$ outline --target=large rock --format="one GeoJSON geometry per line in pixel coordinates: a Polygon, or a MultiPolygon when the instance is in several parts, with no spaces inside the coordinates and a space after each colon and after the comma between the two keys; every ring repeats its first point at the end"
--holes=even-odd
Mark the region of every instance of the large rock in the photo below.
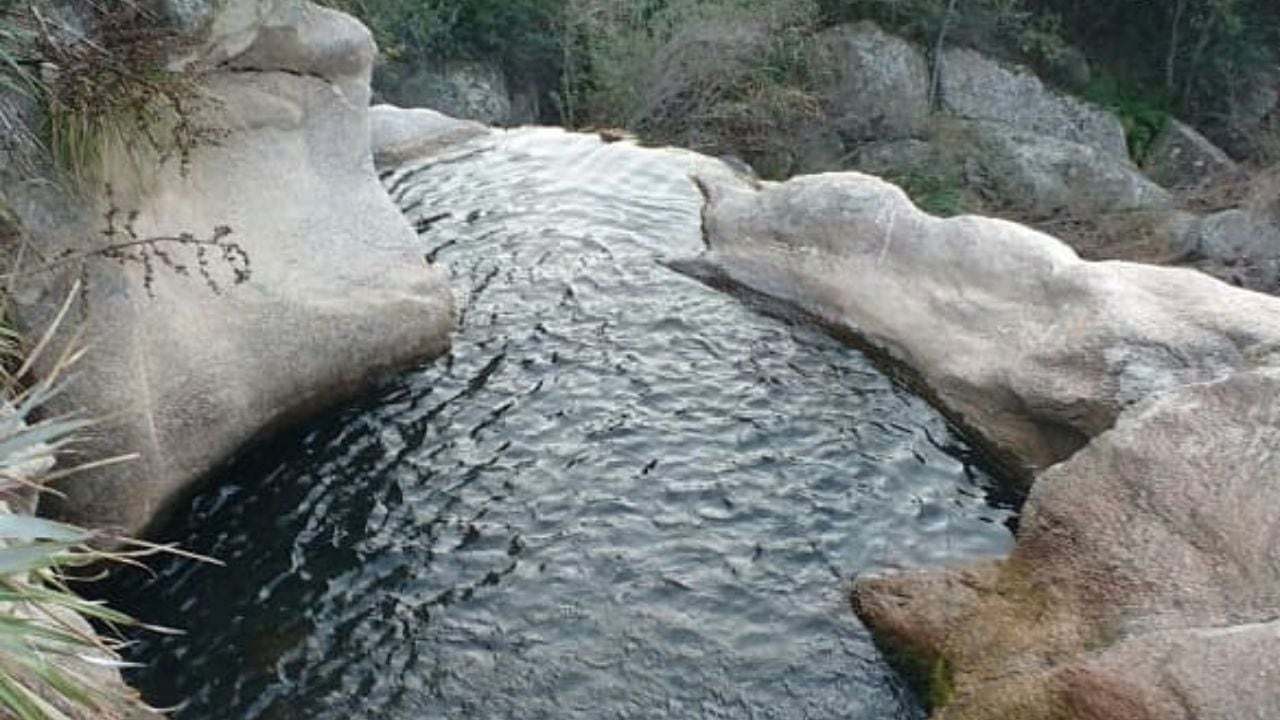
{"type": "Polygon", "coordinates": [[[925,131],[930,111],[928,65],[922,50],[908,41],[885,32],[873,23],[835,26],[819,35],[821,61],[830,71],[830,81],[824,91],[833,124],[845,141],[888,140],[921,136],[925,131]]]}
{"type": "Polygon", "coordinates": [[[377,83],[380,96],[387,102],[403,107],[429,108],[457,118],[477,121],[489,125],[508,125],[529,120],[515,116],[505,74],[496,64],[471,61],[451,61],[436,64],[416,65],[388,64],[379,70],[377,83]]]}
{"type": "Polygon", "coordinates": [[[376,105],[369,110],[372,153],[377,167],[391,167],[415,158],[428,156],[455,144],[489,133],[489,128],[477,122],[456,119],[430,109],[403,109],[389,105],[376,105]]]}
{"type": "Polygon", "coordinates": [[[1153,393],[1191,383],[1219,379],[1280,351],[1280,300],[1235,289],[1194,271],[1115,262],[1087,263],[1059,241],[1013,223],[974,217],[936,219],[917,210],[899,189],[873,177],[851,173],[805,177],[766,186],[704,181],[709,203],[704,219],[708,249],[701,261],[702,271],[797,307],[853,334],[889,360],[913,370],[939,403],[1025,477],[1072,455],[1093,437],[1111,427],[1124,409],[1153,393]]]}
{"type": "Polygon", "coordinates": [[[1188,248],[1194,254],[1230,265],[1250,265],[1258,267],[1273,277],[1280,277],[1280,223],[1251,208],[1233,208],[1209,215],[1201,220],[1192,234],[1193,244],[1188,248]]]}
{"type": "Polygon", "coordinates": [[[1167,208],[1173,200],[1170,193],[1143,175],[1131,161],[1077,143],[1015,130],[993,123],[936,118],[927,140],[907,139],[862,143],[848,157],[848,165],[860,171],[879,175],[903,185],[920,203],[936,211],[930,196],[969,198],[968,204],[1027,219],[1067,218],[1086,219],[1167,208]]]}
{"type": "Polygon", "coordinates": [[[1083,217],[1164,207],[1170,204],[1171,196],[1167,191],[1146,177],[1128,158],[1102,151],[1093,146],[1055,138],[1051,136],[1017,131],[992,123],[975,123],[971,125],[973,141],[961,149],[982,172],[978,181],[1000,204],[1010,207],[1022,215],[1039,218],[1061,215],[1083,217]]]}
{"type": "Polygon", "coordinates": [[[952,48],[943,51],[940,78],[940,88],[943,105],[949,112],[965,119],[994,122],[1026,133],[1045,136],[1088,146],[1099,152],[1121,159],[1129,157],[1123,124],[1113,114],[1087,103],[1047,89],[1036,75],[1026,68],[1006,65],[975,51],[965,48],[952,48]]]}
{"type": "Polygon", "coordinates": [[[1280,299],[1240,290],[1191,270],[1083,260],[1051,237],[1002,221],[971,217],[941,220],[919,213],[896,188],[867,176],[846,173],[764,185],[703,177],[705,253],[695,270],[719,283],[740,287],[818,318],[893,365],[1008,462],[1039,473],[1026,504],[1013,556],[969,568],[865,577],[854,588],[854,605],[891,659],[923,686],[937,718],[949,720],[1271,719],[1280,708],[1280,521],[1272,510],[1280,498],[1280,374],[1280,299]]]}
{"type": "Polygon", "coordinates": [[[1280,499],[1280,456],[1271,451],[1280,440],[1280,370],[1269,368],[1242,372],[1224,380],[1174,389],[1122,415],[1115,428],[1039,479],[1026,505],[1017,547],[1001,568],[897,575],[863,580],[855,587],[855,607],[888,647],[912,661],[940,708],[935,718],[965,720],[996,717],[1041,718],[1231,720],[1274,718],[1280,711],[1280,556],[1280,522],[1271,510],[1280,499]]]}
{"type": "MultiPolygon", "coordinates": [[[[26,277],[14,297],[17,319],[28,334],[42,330],[79,276],[87,282],[66,329],[85,316],[83,343],[89,350],[62,402],[103,421],[97,441],[84,450],[92,458],[136,451],[138,460],[74,478],[59,487],[67,495],[57,510],[76,522],[139,531],[233,452],[274,428],[358,392],[380,374],[444,351],[451,323],[451,300],[442,273],[425,262],[417,238],[376,179],[369,146],[369,79],[375,52],[369,32],[350,17],[306,3],[281,1],[252,29],[235,23],[234,37],[253,41],[206,76],[207,91],[220,102],[197,119],[227,129],[217,143],[196,149],[186,174],[172,161],[141,177],[123,158],[109,160],[104,179],[113,190],[108,196],[97,184],[72,198],[46,182],[10,182],[3,185],[9,204],[22,218],[32,241],[49,258],[92,250],[112,241],[136,243],[126,259],[86,258],[83,275],[72,262],[26,277]],[[249,279],[236,284],[236,251],[209,246],[201,253],[192,241],[218,239],[223,225],[249,258],[249,279]],[[147,238],[174,238],[147,246],[147,238]]],[[[227,46],[216,14],[199,36],[216,59],[227,46]]]]}
{"type": "Polygon", "coordinates": [[[1179,121],[1171,119],[1153,142],[1143,163],[1143,169],[1150,178],[1167,188],[1194,188],[1222,175],[1235,172],[1240,168],[1226,153],[1194,129],[1179,121]]]}
{"type": "Polygon", "coordinates": [[[1179,250],[1189,264],[1232,284],[1253,290],[1275,294],[1280,292],[1280,220],[1272,218],[1263,208],[1247,205],[1216,212],[1203,217],[1195,217],[1181,228],[1175,238],[1179,250]]]}
{"type": "Polygon", "coordinates": [[[1207,121],[1204,127],[1206,134],[1218,145],[1238,159],[1262,162],[1274,162],[1280,158],[1280,150],[1276,143],[1277,132],[1280,132],[1280,66],[1253,65],[1245,69],[1244,74],[1228,92],[1224,92],[1220,100],[1224,106],[1216,116],[1207,121]]]}

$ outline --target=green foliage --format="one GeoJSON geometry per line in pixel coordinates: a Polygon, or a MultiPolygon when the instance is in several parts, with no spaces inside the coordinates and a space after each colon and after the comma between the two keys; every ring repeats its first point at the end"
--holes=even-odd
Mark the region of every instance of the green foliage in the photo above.
{"type": "Polygon", "coordinates": [[[351,13],[363,21],[373,30],[385,56],[392,61],[418,62],[448,59],[496,59],[512,76],[556,76],[561,52],[561,25],[566,0],[327,0],[327,4],[351,13]]]}
{"type": "Polygon", "coordinates": [[[1152,0],[1140,3],[1105,0],[1025,0],[1034,13],[1056,13],[1062,18],[1062,32],[1067,40],[1088,50],[1096,63],[1150,91],[1157,88],[1167,100],[1168,107],[1193,120],[1210,120],[1229,112],[1239,97],[1262,83],[1280,58],[1280,4],[1272,0],[1152,0]]]}
{"type": "Polygon", "coordinates": [[[971,211],[962,180],[948,173],[915,170],[899,174],[891,174],[886,179],[901,187],[919,208],[937,217],[951,217],[964,214],[971,211]]]}
{"type": "Polygon", "coordinates": [[[990,49],[1008,47],[1018,36],[1030,17],[1021,0],[966,0],[955,4],[953,15],[948,12],[952,6],[950,0],[820,0],[824,23],[834,23],[870,19],[890,29],[915,38],[931,46],[945,24],[947,28],[948,42],[990,49]]]}
{"type": "Polygon", "coordinates": [[[0,91],[36,101],[41,111],[40,125],[0,107],[0,125],[25,131],[40,140],[60,171],[77,185],[98,178],[110,149],[116,147],[143,165],[152,165],[177,155],[185,167],[195,146],[214,140],[219,133],[194,121],[196,107],[207,100],[200,92],[193,72],[174,72],[165,67],[171,52],[178,48],[179,40],[138,6],[122,0],[92,5],[91,31],[83,33],[62,26],[40,14],[0,13],[0,91]]]}
{"type": "Polygon", "coordinates": [[[1154,0],[1119,2],[1115,0],[968,0],[956,3],[954,16],[948,16],[949,0],[819,0],[825,24],[869,18],[932,46],[945,24],[948,43],[972,46],[989,54],[1019,58],[1029,62],[1053,79],[1074,88],[1085,83],[1089,62],[1106,73],[1126,78],[1126,88],[1092,88],[1090,92],[1124,108],[1140,145],[1157,118],[1156,109],[1175,112],[1193,121],[1229,123],[1245,99],[1264,82],[1274,82],[1274,68],[1280,60],[1280,3],[1275,0],[1154,0]]]}
{"type": "MultiPolygon", "coordinates": [[[[0,716],[22,720],[66,720],[73,715],[114,720],[123,720],[145,707],[135,693],[118,683],[106,682],[94,675],[75,671],[87,662],[107,667],[121,666],[118,643],[95,634],[85,621],[93,620],[114,628],[138,625],[134,620],[99,603],[83,599],[68,588],[66,572],[102,562],[128,561],[135,551],[108,552],[95,547],[105,536],[76,527],[14,513],[5,502],[0,502],[0,716]]],[[[77,354],[67,351],[50,364],[54,367],[40,380],[24,383],[36,357],[49,349],[53,328],[35,346],[27,360],[13,372],[4,374],[0,390],[7,402],[0,416],[0,495],[11,499],[25,492],[42,492],[43,483],[56,475],[51,471],[55,454],[67,449],[91,423],[72,414],[35,419],[34,415],[60,390],[60,374],[75,361],[77,354]]],[[[12,332],[0,329],[0,353],[16,365],[19,340],[12,332]]],[[[69,301],[59,317],[65,317],[69,301]]]]}
{"type": "Polygon", "coordinates": [[[988,54],[1029,63],[1050,80],[1117,110],[1124,120],[1136,155],[1140,156],[1171,112],[1201,124],[1229,126],[1280,58],[1280,3],[1273,0],[1148,0],[1140,3],[1103,0],[672,0],[328,0],[360,16],[373,27],[390,61],[409,64],[446,59],[498,60],[511,78],[539,90],[567,125],[618,125],[669,140],[681,134],[670,129],[680,115],[688,125],[707,117],[743,116],[742,112],[707,111],[714,102],[739,103],[752,96],[796,99],[778,89],[806,92],[818,84],[809,40],[817,30],[833,24],[868,19],[922,42],[932,53],[945,28],[945,44],[973,46],[988,54]],[[751,28],[763,28],[777,36],[761,45],[751,28]]]}
{"type": "Polygon", "coordinates": [[[1124,126],[1130,152],[1136,161],[1141,162],[1146,156],[1151,144],[1173,116],[1172,103],[1161,91],[1130,81],[1124,81],[1109,73],[1098,73],[1084,90],[1083,94],[1086,99],[1111,110],[1120,118],[1124,126]]]}
{"type": "Polygon", "coordinates": [[[0,91],[29,95],[35,92],[37,85],[36,79],[30,69],[25,65],[20,50],[31,43],[33,35],[5,15],[0,14],[0,91]]]}
{"type": "Polygon", "coordinates": [[[747,157],[774,154],[782,140],[820,114],[820,107],[810,92],[822,70],[814,61],[810,40],[817,26],[817,6],[809,0],[669,0],[646,4],[627,13],[580,21],[579,26],[583,39],[579,61],[588,80],[568,90],[581,98],[583,111],[578,119],[590,124],[623,127],[660,141],[690,145],[703,150],[739,153],[747,157]]]}

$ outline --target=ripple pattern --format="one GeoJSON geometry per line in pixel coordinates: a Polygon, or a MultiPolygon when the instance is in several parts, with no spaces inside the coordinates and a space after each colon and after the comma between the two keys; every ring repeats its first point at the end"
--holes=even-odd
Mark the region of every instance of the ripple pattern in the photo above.
{"type": "Polygon", "coordinates": [[[176,559],[116,581],[112,598],[152,621],[188,629],[184,637],[142,636],[133,657],[146,666],[132,676],[155,704],[185,703],[178,720],[553,718],[909,719],[923,717],[847,607],[846,585],[860,571],[961,561],[1008,551],[1010,511],[989,500],[993,482],[939,413],[876,370],[864,357],[810,328],[767,317],[664,267],[659,261],[698,252],[700,197],[686,177],[698,159],[692,154],[604,144],[592,137],[529,129],[485,139],[385,178],[390,190],[422,232],[424,256],[448,264],[458,298],[460,328],[452,355],[390,380],[367,400],[256,449],[229,468],[168,531],[187,548],[225,560],[225,569],[176,559]]]}

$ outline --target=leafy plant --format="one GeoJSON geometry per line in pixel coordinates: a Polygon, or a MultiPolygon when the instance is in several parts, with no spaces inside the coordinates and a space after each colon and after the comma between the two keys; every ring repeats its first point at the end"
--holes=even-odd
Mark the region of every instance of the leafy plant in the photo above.
{"type": "Polygon", "coordinates": [[[1152,143],[1172,117],[1172,103],[1161,91],[1130,81],[1125,81],[1110,73],[1097,73],[1083,93],[1085,98],[1114,112],[1121,120],[1124,126],[1130,152],[1135,161],[1141,162],[1145,158],[1152,143]]]}
{"type": "Polygon", "coordinates": [[[0,126],[36,137],[62,173],[78,185],[99,177],[104,159],[114,146],[137,161],[138,166],[150,166],[178,156],[185,170],[195,147],[216,141],[222,133],[197,121],[199,106],[213,103],[200,89],[195,69],[175,71],[167,67],[168,58],[185,42],[138,4],[127,0],[88,3],[89,31],[83,32],[66,27],[33,6],[21,12],[0,10],[0,91],[37,102],[40,110],[38,122],[15,111],[11,105],[0,107],[0,126]]]}
{"type": "MultiPolygon", "coordinates": [[[[87,621],[92,619],[111,629],[140,625],[129,616],[79,596],[68,587],[68,572],[104,562],[129,562],[158,548],[47,520],[14,513],[8,502],[27,494],[48,492],[43,483],[77,471],[132,459],[112,458],[57,472],[53,471],[55,455],[67,451],[91,422],[76,415],[57,415],[38,420],[33,416],[59,392],[62,374],[74,364],[80,353],[64,350],[43,378],[21,388],[39,355],[49,352],[54,332],[72,305],[70,296],[54,323],[14,372],[6,372],[0,385],[8,399],[0,411],[0,498],[0,572],[0,714],[18,720],[64,720],[81,717],[121,720],[146,707],[134,692],[110,677],[87,672],[92,667],[111,669],[125,666],[119,654],[121,643],[95,634],[87,621]],[[99,549],[106,539],[123,543],[117,552],[99,549]]],[[[0,352],[15,359],[19,341],[11,331],[0,331],[0,352]]]]}

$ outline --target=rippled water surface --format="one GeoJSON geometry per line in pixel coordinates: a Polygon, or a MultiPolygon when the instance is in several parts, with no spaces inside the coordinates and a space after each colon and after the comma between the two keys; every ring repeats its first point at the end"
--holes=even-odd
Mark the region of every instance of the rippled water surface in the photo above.
{"type": "Polygon", "coordinates": [[[651,151],[548,131],[523,131],[478,142],[386,179],[394,195],[422,230],[424,253],[449,266],[462,323],[451,355],[388,382],[367,400],[254,451],[225,472],[168,530],[188,548],[226,560],[225,568],[178,560],[162,563],[156,576],[123,578],[113,598],[153,622],[187,628],[185,637],[144,637],[133,658],[149,665],[132,677],[158,705],[187,701],[179,720],[501,718],[918,718],[922,713],[880,658],[844,597],[849,579],[864,570],[951,562],[1006,551],[1008,514],[985,499],[991,482],[937,412],[874,369],[864,357],[815,331],[768,317],[660,265],[659,259],[691,256],[699,250],[699,197],[687,178],[693,155],[651,151]]]}

